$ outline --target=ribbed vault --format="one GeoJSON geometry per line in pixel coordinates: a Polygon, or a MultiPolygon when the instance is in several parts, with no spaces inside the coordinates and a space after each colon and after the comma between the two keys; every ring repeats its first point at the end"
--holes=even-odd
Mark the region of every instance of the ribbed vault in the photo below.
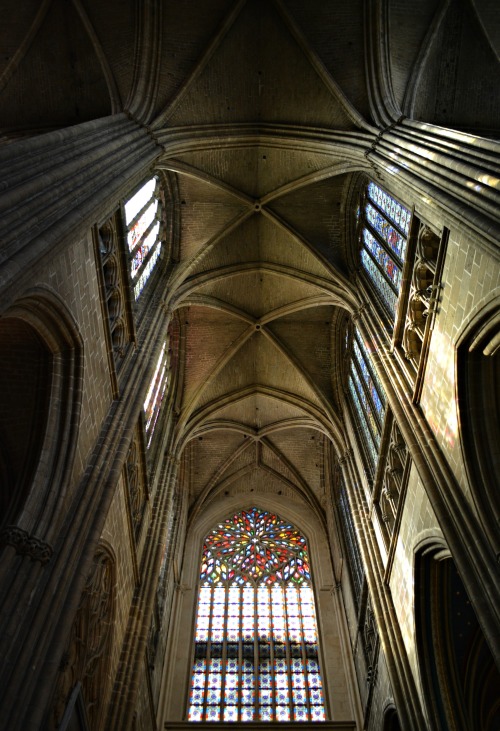
{"type": "MultiPolygon", "coordinates": [[[[320,515],[325,498],[325,462],[332,443],[338,451],[346,448],[339,398],[339,376],[343,354],[337,326],[344,316],[359,306],[352,282],[350,247],[342,220],[353,175],[367,169],[363,153],[373,130],[349,98],[345,69],[335,78],[335,60],[318,34],[321,12],[307,18],[307,27],[302,27],[290,4],[254,1],[233,3],[198,56],[198,61],[151,123],[166,149],[157,165],[177,177],[181,223],[178,256],[164,298],[181,323],[182,393],[178,399],[177,450],[183,461],[182,481],[189,494],[192,520],[212,501],[239,494],[266,493],[305,501],[320,515]]],[[[365,112],[359,86],[351,91],[365,112]]]]}

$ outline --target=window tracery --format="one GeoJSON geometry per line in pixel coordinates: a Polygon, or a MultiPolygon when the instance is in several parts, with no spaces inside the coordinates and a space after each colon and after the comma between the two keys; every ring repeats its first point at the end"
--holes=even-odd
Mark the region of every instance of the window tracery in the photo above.
{"type": "Polygon", "coordinates": [[[125,354],[127,345],[132,338],[132,327],[128,317],[126,303],[127,298],[126,289],[126,272],[121,269],[126,267],[122,259],[123,254],[120,247],[121,236],[121,223],[119,213],[115,212],[110,218],[97,229],[97,239],[102,275],[105,316],[109,324],[110,348],[113,361],[116,367],[125,354]]]}
{"type": "Polygon", "coordinates": [[[168,381],[168,371],[167,364],[168,355],[166,342],[165,342],[160,353],[153,376],[150,382],[144,403],[144,416],[145,422],[146,444],[147,448],[150,447],[159,416],[168,381]]]}
{"type": "Polygon", "coordinates": [[[379,378],[373,364],[369,351],[364,342],[360,332],[355,328],[351,342],[351,354],[348,379],[348,388],[362,442],[366,452],[369,464],[373,472],[376,466],[381,443],[381,437],[386,408],[386,397],[379,378]]]}
{"type": "Polygon", "coordinates": [[[314,597],[305,538],[291,525],[274,514],[254,508],[231,516],[209,533],[203,547],[195,636],[195,649],[188,715],[189,721],[322,721],[326,719],[320,669],[314,597]]]}
{"type": "Polygon", "coordinates": [[[136,542],[138,540],[148,497],[147,482],[143,461],[143,457],[141,440],[141,436],[138,428],[136,428],[125,461],[125,478],[129,499],[129,506],[132,525],[136,542]]]}
{"type": "Polygon", "coordinates": [[[129,253],[130,273],[135,301],[139,298],[160,257],[162,245],[162,206],[159,193],[159,179],[155,176],[144,183],[136,193],[124,203],[124,215],[127,232],[127,242],[129,253]]]}
{"type": "Polygon", "coordinates": [[[339,499],[338,503],[340,520],[346,549],[349,569],[354,591],[354,597],[357,607],[359,607],[364,580],[364,569],[350,505],[345,484],[342,474],[340,472],[340,484],[339,499]]]}
{"type": "Polygon", "coordinates": [[[361,226],[361,263],[372,285],[380,297],[387,312],[394,322],[403,275],[403,267],[406,254],[411,212],[400,203],[374,183],[369,182],[359,219],[361,226]]]}

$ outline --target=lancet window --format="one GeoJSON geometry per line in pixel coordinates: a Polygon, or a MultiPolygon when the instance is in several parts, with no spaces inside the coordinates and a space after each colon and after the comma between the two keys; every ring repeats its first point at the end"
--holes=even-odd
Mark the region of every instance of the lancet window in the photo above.
{"type": "Polygon", "coordinates": [[[349,569],[354,591],[355,604],[359,607],[364,579],[364,569],[355,528],[352,514],[346,488],[342,475],[340,476],[340,487],[338,504],[340,520],[342,527],[342,531],[346,547],[347,556],[349,569]]]}
{"type": "Polygon", "coordinates": [[[150,447],[153,436],[158,420],[168,381],[168,365],[167,361],[168,355],[166,342],[164,343],[159,356],[153,376],[150,382],[144,403],[144,415],[145,421],[146,443],[147,448],[150,447]]]}
{"type": "Polygon", "coordinates": [[[139,298],[160,257],[162,245],[162,208],[159,191],[159,181],[157,177],[153,177],[143,184],[135,194],[125,202],[124,207],[125,222],[127,230],[127,242],[129,254],[130,272],[135,301],[139,298]]]}
{"type": "Polygon", "coordinates": [[[361,439],[367,455],[368,460],[373,472],[377,463],[380,447],[382,430],[386,407],[386,397],[371,358],[369,350],[365,344],[359,331],[355,328],[352,338],[351,347],[352,345],[348,382],[348,387],[361,439]]]}
{"type": "Polygon", "coordinates": [[[400,203],[371,181],[367,187],[359,218],[361,231],[361,263],[372,285],[380,297],[385,308],[394,321],[399,293],[401,288],[404,262],[406,253],[411,212],[400,203]]]}
{"type": "Polygon", "coordinates": [[[325,721],[325,708],[319,658],[315,605],[306,540],[295,527],[274,514],[254,507],[233,515],[215,527],[207,536],[203,546],[195,634],[195,646],[188,713],[188,721],[238,722],[257,721],[325,721]]]}

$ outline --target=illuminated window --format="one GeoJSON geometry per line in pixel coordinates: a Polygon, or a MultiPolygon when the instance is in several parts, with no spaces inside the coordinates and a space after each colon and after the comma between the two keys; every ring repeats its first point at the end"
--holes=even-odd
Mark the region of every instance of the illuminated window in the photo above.
{"type": "Polygon", "coordinates": [[[139,298],[160,256],[162,244],[161,239],[162,231],[161,220],[162,208],[159,198],[159,183],[157,177],[152,177],[124,204],[125,222],[127,229],[127,241],[130,259],[130,271],[135,301],[139,298]]]}
{"type": "Polygon", "coordinates": [[[386,397],[366,346],[359,332],[355,329],[352,340],[352,352],[348,380],[348,386],[362,440],[372,469],[376,466],[380,445],[382,429],[385,413],[386,397]]]}
{"type": "Polygon", "coordinates": [[[232,515],[208,534],[203,547],[195,635],[195,650],[188,711],[188,721],[325,721],[325,708],[319,662],[315,605],[310,573],[306,541],[298,531],[275,514],[254,508],[232,515]]]}
{"type": "Polygon", "coordinates": [[[166,344],[164,344],[157,362],[154,374],[149,386],[144,404],[144,411],[146,438],[147,448],[149,448],[158,419],[167,384],[168,377],[167,362],[167,353],[166,344]]]}
{"type": "Polygon", "coordinates": [[[402,272],[406,251],[411,212],[373,183],[368,183],[362,211],[356,215],[361,222],[361,238],[362,242],[361,257],[362,265],[372,284],[378,293],[388,313],[394,318],[402,280],[402,272]]]}
{"type": "Polygon", "coordinates": [[[348,564],[351,578],[353,583],[354,595],[357,607],[359,607],[364,579],[364,569],[357,536],[350,505],[344,480],[341,475],[340,491],[339,494],[339,512],[342,529],[347,551],[348,564]]]}

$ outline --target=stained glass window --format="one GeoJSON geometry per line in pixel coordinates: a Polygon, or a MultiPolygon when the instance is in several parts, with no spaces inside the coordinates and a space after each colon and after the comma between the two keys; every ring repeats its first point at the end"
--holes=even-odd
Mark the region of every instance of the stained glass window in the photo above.
{"type": "Polygon", "coordinates": [[[294,527],[275,514],[254,507],[231,516],[209,533],[203,545],[195,634],[195,648],[188,711],[188,721],[325,721],[325,706],[319,660],[316,616],[306,540],[294,527]]]}
{"type": "Polygon", "coordinates": [[[394,319],[402,278],[402,272],[406,251],[411,212],[374,183],[368,183],[362,214],[358,210],[356,217],[361,223],[361,263],[372,284],[380,296],[387,311],[394,319]]]}
{"type": "Polygon", "coordinates": [[[342,529],[347,551],[347,555],[349,570],[353,585],[356,604],[359,606],[364,577],[364,570],[353,518],[345,484],[342,475],[339,497],[339,512],[342,529]]]}
{"type": "Polygon", "coordinates": [[[348,381],[348,387],[362,441],[366,451],[371,468],[374,470],[378,459],[382,429],[385,413],[386,397],[373,363],[367,346],[357,328],[352,335],[352,351],[348,381]]]}
{"type": "Polygon", "coordinates": [[[167,384],[168,377],[167,362],[167,354],[166,343],[164,343],[159,357],[157,361],[154,373],[149,385],[144,404],[144,411],[146,438],[147,448],[149,448],[158,419],[167,384]]]}
{"type": "Polygon", "coordinates": [[[159,197],[159,180],[155,177],[147,181],[124,205],[125,219],[127,230],[127,240],[129,252],[130,270],[135,300],[137,300],[142,292],[160,256],[162,244],[161,238],[162,234],[161,218],[162,208],[159,197]]]}

